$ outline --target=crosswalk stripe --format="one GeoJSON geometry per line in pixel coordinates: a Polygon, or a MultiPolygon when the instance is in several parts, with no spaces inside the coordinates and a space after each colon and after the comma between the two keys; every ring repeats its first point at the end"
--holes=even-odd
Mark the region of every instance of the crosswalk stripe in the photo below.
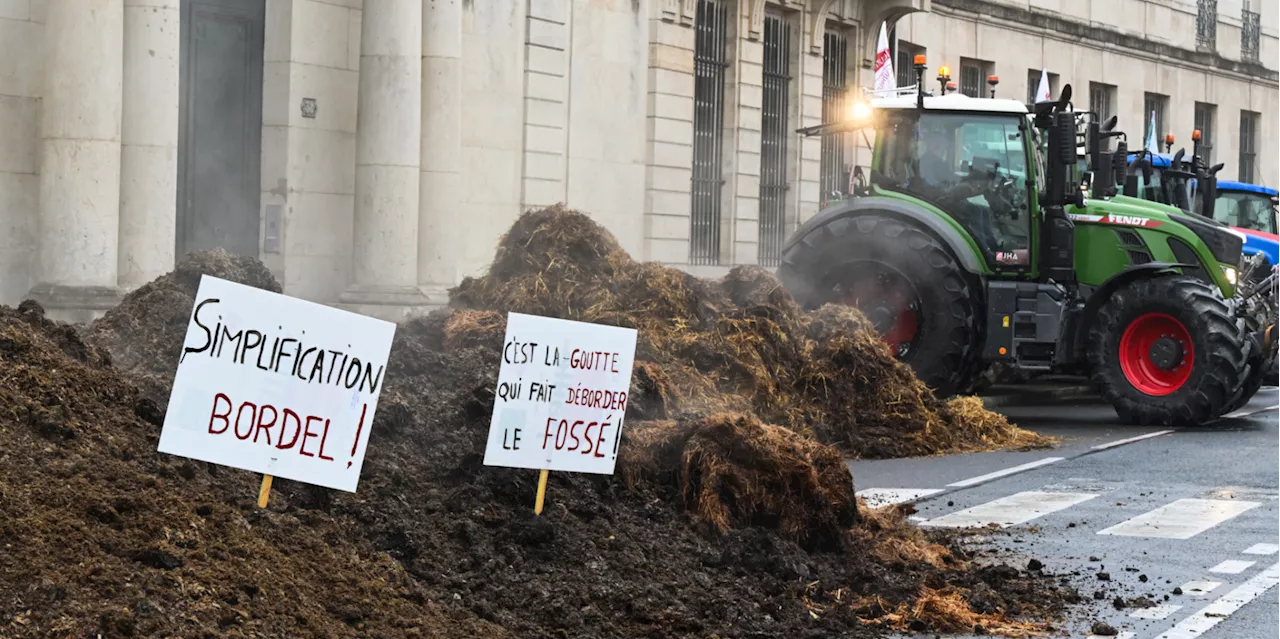
{"type": "Polygon", "coordinates": [[[1277,563],[1234,589],[1228,593],[1177,624],[1171,629],[1160,635],[1157,639],[1197,639],[1224,619],[1280,583],[1280,563],[1277,563]]]}
{"type": "Polygon", "coordinates": [[[1191,581],[1180,587],[1185,595],[1196,597],[1206,596],[1213,590],[1222,585],[1222,582],[1209,580],[1202,580],[1198,581],[1191,581]]]}
{"type": "Polygon", "coordinates": [[[1092,446],[1091,450],[1099,451],[1147,439],[1156,437],[1175,432],[1172,430],[1163,430],[1138,436],[1114,441],[1092,446]]]}
{"type": "Polygon", "coordinates": [[[1136,633],[1129,631],[1120,631],[1117,635],[1111,636],[1094,635],[1094,634],[1089,635],[1086,639],[1133,639],[1136,637],[1136,633]]]}
{"type": "Polygon", "coordinates": [[[1098,532],[1101,535],[1187,539],[1260,505],[1260,503],[1238,500],[1181,499],[1098,532]]]}
{"type": "Polygon", "coordinates": [[[994,479],[1014,474],[1061,461],[1065,458],[1059,457],[1048,457],[1021,465],[982,475],[948,484],[946,486],[957,488],[968,487],[994,479]]]}
{"type": "Polygon", "coordinates": [[[940,492],[944,489],[894,488],[870,488],[855,492],[856,496],[861,497],[871,509],[911,501],[940,492]]]}
{"type": "Polygon", "coordinates": [[[1209,569],[1209,572],[1221,574],[1239,574],[1255,564],[1255,561],[1233,560],[1226,560],[1209,569]]]}
{"type": "Polygon", "coordinates": [[[1075,505],[1094,498],[1099,495],[1080,493],[1056,493],[1033,491],[1027,491],[991,501],[963,510],[923,522],[920,526],[962,528],[983,527],[993,524],[1006,527],[1022,523],[1075,505]]]}
{"type": "Polygon", "coordinates": [[[1264,543],[1258,543],[1243,551],[1243,554],[1258,555],[1267,555],[1276,554],[1280,549],[1280,545],[1264,543]]]}
{"type": "Polygon", "coordinates": [[[1183,607],[1181,605],[1169,604],[1160,604],[1152,607],[1140,609],[1133,611],[1129,616],[1133,618],[1148,620],[1160,620],[1166,618],[1183,607]]]}

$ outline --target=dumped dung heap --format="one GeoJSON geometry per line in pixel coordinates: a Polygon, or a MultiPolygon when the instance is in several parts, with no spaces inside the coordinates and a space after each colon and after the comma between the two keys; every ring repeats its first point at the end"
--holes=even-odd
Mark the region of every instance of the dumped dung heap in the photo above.
{"type": "Polygon", "coordinates": [[[358,492],[349,494],[278,479],[267,511],[255,508],[257,475],[156,453],[162,412],[201,272],[278,291],[261,264],[216,253],[194,255],[174,272],[131,294],[118,309],[81,332],[42,320],[38,305],[0,312],[0,636],[104,636],[632,637],[879,636],[889,628],[942,632],[1022,633],[1044,627],[1078,597],[1047,574],[977,561],[940,533],[924,533],[905,521],[910,508],[860,509],[844,458],[851,453],[884,456],[1029,443],[1033,439],[969,400],[940,403],[878,345],[860,314],[837,307],[802,313],[765,271],[740,268],[722,282],[707,282],[658,265],[635,263],[589,218],[559,208],[524,215],[504,240],[490,272],[455,291],[456,306],[404,324],[396,335],[358,492]],[[537,472],[482,466],[507,310],[638,327],[640,339],[616,477],[552,472],[542,517],[531,514],[537,472]]]}
{"type": "MultiPolygon", "coordinates": [[[[720,282],[699,279],[671,267],[633,261],[606,230],[584,215],[557,206],[522,215],[500,243],[492,268],[483,277],[467,279],[452,293],[454,307],[535,314],[639,329],[636,361],[655,363],[667,375],[676,410],[691,412],[748,411],[765,422],[812,434],[853,456],[890,457],[1045,444],[1044,439],[1010,424],[971,397],[939,402],[907,366],[896,361],[858,310],[832,305],[807,313],[802,311],[773,275],[758,267],[736,267],[720,282]]],[[[502,340],[501,325],[491,323],[492,340],[502,340]]]]}

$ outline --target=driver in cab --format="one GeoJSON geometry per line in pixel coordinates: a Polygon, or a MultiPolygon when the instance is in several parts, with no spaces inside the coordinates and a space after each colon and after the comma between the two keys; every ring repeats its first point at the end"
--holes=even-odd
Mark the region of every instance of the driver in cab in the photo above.
{"type": "Polygon", "coordinates": [[[988,255],[999,246],[988,208],[968,199],[982,194],[981,186],[958,175],[954,164],[948,156],[953,155],[956,137],[956,130],[929,123],[921,123],[917,130],[918,137],[917,152],[911,178],[906,185],[910,189],[931,200],[956,217],[969,229],[974,238],[988,255]]]}

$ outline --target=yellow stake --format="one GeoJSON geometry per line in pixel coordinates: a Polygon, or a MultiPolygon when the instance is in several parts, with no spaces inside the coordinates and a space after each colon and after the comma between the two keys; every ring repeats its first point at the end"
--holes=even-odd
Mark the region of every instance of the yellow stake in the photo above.
{"type": "Polygon", "coordinates": [[[258,498],[258,507],[264,509],[267,507],[269,495],[273,478],[271,475],[264,475],[261,485],[258,498]]]}
{"type": "Polygon", "coordinates": [[[548,469],[543,469],[540,471],[535,506],[535,515],[540,515],[543,509],[546,488],[549,471],[548,469]]]}

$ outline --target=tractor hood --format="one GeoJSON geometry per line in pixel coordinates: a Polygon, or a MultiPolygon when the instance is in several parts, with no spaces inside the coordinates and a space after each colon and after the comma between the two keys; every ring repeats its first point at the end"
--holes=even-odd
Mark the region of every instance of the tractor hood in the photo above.
{"type": "Polygon", "coordinates": [[[1088,211],[1106,213],[1106,220],[1132,220],[1131,226],[1153,227],[1170,222],[1180,224],[1196,235],[1207,247],[1216,261],[1222,264],[1234,266],[1239,263],[1245,235],[1217,221],[1198,216],[1171,206],[1126,196],[1117,196],[1109,200],[1090,201],[1088,211]]]}

